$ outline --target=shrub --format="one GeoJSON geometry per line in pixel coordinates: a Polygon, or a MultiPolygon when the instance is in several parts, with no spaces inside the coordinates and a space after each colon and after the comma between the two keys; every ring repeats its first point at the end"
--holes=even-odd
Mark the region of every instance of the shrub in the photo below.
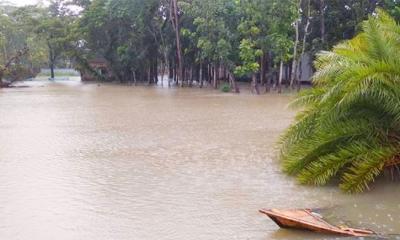
{"type": "Polygon", "coordinates": [[[227,83],[225,83],[221,85],[220,90],[225,93],[227,93],[231,91],[231,88],[229,84],[227,83]]]}

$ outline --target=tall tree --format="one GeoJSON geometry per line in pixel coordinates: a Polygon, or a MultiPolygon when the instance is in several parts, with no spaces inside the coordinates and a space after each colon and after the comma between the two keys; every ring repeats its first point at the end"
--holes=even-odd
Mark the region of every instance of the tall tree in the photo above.
{"type": "Polygon", "coordinates": [[[50,2],[50,6],[38,22],[38,26],[36,26],[36,32],[40,38],[41,38],[45,41],[48,48],[48,62],[51,74],[51,79],[55,79],[55,75],[54,71],[56,62],[63,53],[66,46],[66,40],[68,36],[69,32],[69,25],[71,21],[70,17],[67,15],[67,10],[65,9],[61,0],[54,0],[50,2]]]}
{"type": "Polygon", "coordinates": [[[33,30],[37,24],[39,18],[43,13],[42,9],[32,6],[18,8],[14,7],[2,6],[0,4],[0,64],[2,67],[2,78],[5,78],[11,81],[18,80],[35,76],[38,72],[38,70],[46,62],[47,52],[43,41],[39,39],[33,30]]]}
{"type": "Polygon", "coordinates": [[[183,67],[182,50],[180,34],[179,13],[178,5],[177,0],[170,0],[170,13],[171,15],[170,20],[171,18],[173,29],[174,27],[176,42],[176,50],[178,66],[178,82],[180,79],[181,83],[181,87],[183,87],[183,67]]]}
{"type": "Polygon", "coordinates": [[[121,82],[132,80],[134,76],[143,81],[150,83],[154,83],[156,79],[155,73],[160,39],[159,34],[159,25],[154,23],[156,15],[159,9],[159,1],[151,0],[144,2],[139,0],[133,1],[129,0],[119,1],[113,0],[109,1],[103,0],[97,0],[92,2],[80,20],[80,28],[84,39],[83,44],[89,53],[88,58],[101,58],[106,60],[115,78],[121,82]]]}
{"type": "Polygon", "coordinates": [[[302,65],[302,59],[304,59],[306,51],[307,43],[307,39],[310,33],[309,28],[310,28],[311,18],[311,0],[306,0],[302,12],[304,12],[304,18],[303,16],[304,26],[302,44],[302,48],[300,56],[299,67],[299,78],[297,82],[297,87],[298,91],[300,90],[301,86],[301,84],[303,69],[301,65],[302,65]]]}
{"type": "MultiPolygon", "coordinates": [[[[275,2],[267,0],[243,0],[238,2],[237,6],[241,14],[241,20],[238,26],[238,30],[241,35],[242,41],[242,50],[248,51],[249,49],[243,45],[252,45],[253,53],[251,59],[249,53],[249,52],[242,54],[242,57],[245,56],[246,60],[243,59],[243,68],[237,70],[243,70],[247,68],[247,70],[253,69],[249,72],[245,70],[242,74],[252,74],[252,91],[255,92],[260,93],[259,87],[258,74],[260,77],[260,83],[265,85],[265,78],[267,67],[267,63],[272,47],[270,39],[270,30],[272,9],[275,2]],[[244,43],[243,40],[247,40],[244,43]]],[[[269,83],[267,83],[267,88],[269,88],[269,83]]]]}
{"type": "Polygon", "coordinates": [[[293,52],[292,69],[291,76],[290,85],[293,89],[294,88],[294,84],[298,79],[298,73],[297,75],[298,69],[298,49],[300,34],[301,13],[302,11],[301,6],[302,8],[302,0],[298,0],[297,3],[298,18],[295,21],[293,25],[294,25],[295,35],[294,45],[293,52]]]}
{"type": "Polygon", "coordinates": [[[320,20],[320,37],[323,45],[326,41],[326,32],[325,27],[326,29],[325,20],[325,13],[326,9],[325,0],[319,0],[319,4],[320,20]]]}
{"type": "Polygon", "coordinates": [[[237,35],[235,33],[236,29],[235,20],[236,11],[234,3],[229,0],[193,0],[187,7],[187,11],[193,18],[194,29],[192,29],[192,39],[195,43],[196,49],[196,60],[202,67],[207,62],[212,70],[212,84],[215,89],[218,85],[219,70],[227,71],[231,79],[231,86],[237,90],[233,74],[236,57],[233,47],[238,43],[237,35]]]}
{"type": "Polygon", "coordinates": [[[278,92],[281,93],[282,91],[282,85],[284,70],[284,64],[291,58],[290,51],[293,47],[293,42],[292,35],[293,29],[292,25],[297,18],[298,11],[296,1],[290,0],[276,0],[272,6],[270,10],[270,34],[271,43],[273,51],[276,56],[275,61],[279,66],[278,92]]]}

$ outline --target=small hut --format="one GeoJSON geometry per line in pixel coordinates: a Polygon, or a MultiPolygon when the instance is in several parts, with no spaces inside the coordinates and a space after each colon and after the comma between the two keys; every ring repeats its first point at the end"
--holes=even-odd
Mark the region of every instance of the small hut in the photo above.
{"type": "Polygon", "coordinates": [[[91,70],[81,70],[81,77],[82,81],[93,81],[100,80],[101,78],[109,80],[112,79],[112,76],[108,62],[103,58],[96,58],[88,61],[89,66],[91,70]]]}

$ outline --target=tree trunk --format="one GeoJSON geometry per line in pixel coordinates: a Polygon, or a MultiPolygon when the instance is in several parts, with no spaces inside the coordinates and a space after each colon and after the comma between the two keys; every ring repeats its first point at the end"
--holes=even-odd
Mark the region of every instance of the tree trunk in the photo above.
{"type": "Polygon", "coordinates": [[[134,85],[137,86],[137,84],[136,71],[134,70],[132,71],[133,77],[134,85]]]}
{"type": "Polygon", "coordinates": [[[257,75],[258,74],[254,73],[252,75],[252,91],[250,92],[254,93],[255,92],[258,96],[260,93],[258,86],[257,79],[257,75]]]}
{"type": "Polygon", "coordinates": [[[206,77],[207,77],[206,79],[207,85],[211,85],[212,77],[212,69],[211,64],[207,64],[207,73],[206,77]]]}
{"type": "Polygon", "coordinates": [[[265,82],[266,68],[266,55],[264,52],[261,58],[261,63],[260,80],[260,85],[263,86],[264,86],[265,82]]]}
{"type": "Polygon", "coordinates": [[[284,65],[282,60],[281,59],[280,66],[279,76],[278,85],[278,93],[282,93],[282,85],[283,73],[283,69],[284,65]]]}
{"type": "Polygon", "coordinates": [[[173,79],[173,66],[172,61],[169,61],[169,65],[168,63],[169,67],[168,65],[169,69],[169,74],[168,78],[171,79],[173,79]]]}
{"type": "Polygon", "coordinates": [[[231,84],[231,87],[235,93],[240,93],[240,91],[235,78],[233,74],[228,70],[228,77],[231,84]]]}
{"type": "Polygon", "coordinates": [[[267,93],[271,91],[272,79],[273,73],[273,69],[271,65],[270,64],[272,61],[271,57],[269,53],[267,53],[265,58],[266,62],[265,63],[266,73],[268,73],[266,77],[266,88],[265,88],[267,93]],[[271,72],[269,71],[272,70],[271,72]]]}
{"type": "Polygon", "coordinates": [[[183,82],[184,82],[182,85],[181,83],[181,88],[183,86],[185,82],[187,82],[188,76],[187,72],[187,68],[185,67],[183,67],[183,82]]]}
{"type": "Polygon", "coordinates": [[[305,53],[307,40],[307,36],[309,35],[310,17],[311,11],[311,0],[308,0],[308,5],[307,3],[308,8],[307,15],[307,22],[304,29],[304,33],[302,45],[302,50],[300,58],[299,67],[299,74],[297,82],[297,89],[299,92],[301,88],[302,70],[302,58],[303,58],[305,53]]]}
{"type": "Polygon", "coordinates": [[[166,64],[165,62],[163,63],[162,61],[161,66],[162,64],[161,69],[162,69],[161,72],[161,77],[160,82],[161,80],[161,85],[163,88],[164,82],[164,77],[166,69],[166,64]]]}
{"type": "Polygon", "coordinates": [[[213,86],[216,90],[218,88],[217,84],[218,72],[217,74],[218,69],[214,64],[213,71],[214,69],[213,73],[214,71],[213,76],[213,86]]]}
{"type": "Polygon", "coordinates": [[[178,82],[177,71],[177,67],[175,66],[173,70],[174,75],[174,79],[173,77],[174,81],[173,80],[174,84],[177,84],[178,82]]]}
{"type": "Polygon", "coordinates": [[[2,61],[7,62],[8,58],[7,49],[6,48],[6,44],[3,44],[3,54],[4,60],[2,61]]]}
{"type": "Polygon", "coordinates": [[[47,44],[49,51],[49,66],[51,75],[50,77],[53,81],[55,77],[54,70],[55,58],[55,54],[51,45],[48,41],[47,44]]]}
{"type": "Polygon", "coordinates": [[[177,71],[178,71],[177,77],[177,81],[181,80],[181,87],[183,87],[183,71],[182,54],[180,36],[180,29],[179,24],[178,9],[177,0],[171,0],[171,11],[170,11],[173,16],[171,19],[173,23],[173,26],[175,33],[177,52],[178,67],[177,71]]]}
{"type": "Polygon", "coordinates": [[[289,88],[290,82],[290,81],[291,75],[290,77],[291,71],[291,66],[285,65],[284,64],[285,78],[285,87],[288,88],[289,88]]]}
{"type": "Polygon", "coordinates": [[[271,90],[271,87],[272,83],[273,73],[270,74],[272,75],[268,75],[266,80],[267,80],[266,87],[266,91],[268,94],[271,90]]]}
{"type": "Polygon", "coordinates": [[[322,44],[326,42],[326,37],[325,20],[325,0],[320,0],[320,30],[322,44]]]}
{"type": "Polygon", "coordinates": [[[203,88],[203,67],[202,63],[200,63],[199,78],[200,89],[201,88],[203,88]]]}
{"type": "Polygon", "coordinates": [[[149,65],[147,72],[148,85],[152,84],[151,83],[151,81],[152,77],[151,79],[152,75],[151,77],[152,73],[151,68],[149,65]]]}
{"type": "MultiPolygon", "coordinates": [[[[295,24],[295,39],[293,55],[292,70],[291,75],[290,86],[293,90],[294,88],[294,84],[297,80],[297,72],[298,66],[297,55],[299,40],[299,32],[300,20],[297,20],[295,24]]],[[[299,5],[299,12],[300,10],[300,3],[299,5]]],[[[301,4],[301,0],[299,1],[301,4]]]]}
{"type": "Polygon", "coordinates": [[[4,87],[3,80],[3,71],[4,70],[0,69],[0,88],[4,87]]]}
{"type": "Polygon", "coordinates": [[[54,69],[54,63],[52,62],[50,62],[50,66],[48,67],[50,67],[51,79],[52,80],[54,80],[55,76],[54,69]]]}
{"type": "Polygon", "coordinates": [[[169,67],[168,65],[169,69],[168,83],[168,87],[171,87],[171,81],[173,81],[174,77],[174,70],[172,62],[172,60],[169,60],[169,67]]]}
{"type": "Polygon", "coordinates": [[[52,49],[50,47],[49,54],[49,63],[50,73],[51,75],[50,77],[53,81],[55,77],[54,68],[54,58],[52,49]]]}
{"type": "Polygon", "coordinates": [[[194,76],[195,70],[194,72],[193,67],[194,66],[190,67],[190,73],[189,86],[192,87],[194,78],[194,76]]]}
{"type": "Polygon", "coordinates": [[[157,86],[158,84],[158,62],[157,58],[155,58],[154,63],[154,69],[153,67],[154,75],[153,73],[154,78],[154,82],[157,86]]]}

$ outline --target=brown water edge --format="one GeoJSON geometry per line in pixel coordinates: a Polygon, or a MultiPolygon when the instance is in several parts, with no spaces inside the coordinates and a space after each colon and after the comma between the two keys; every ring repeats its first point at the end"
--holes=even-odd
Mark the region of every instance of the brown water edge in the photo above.
{"type": "Polygon", "coordinates": [[[0,239],[224,239],[331,239],[330,237],[280,229],[271,221],[257,212],[258,208],[283,208],[326,207],[325,214],[334,221],[343,220],[355,227],[368,227],[383,233],[400,233],[400,190],[397,183],[378,182],[370,193],[350,196],[341,193],[334,187],[315,188],[296,185],[294,180],[281,173],[274,148],[277,138],[293,119],[295,112],[285,109],[290,97],[274,95],[253,96],[249,94],[223,94],[209,89],[179,89],[135,87],[90,84],[84,85],[78,82],[59,82],[45,84],[32,82],[35,87],[24,89],[0,89],[0,239]]]}

